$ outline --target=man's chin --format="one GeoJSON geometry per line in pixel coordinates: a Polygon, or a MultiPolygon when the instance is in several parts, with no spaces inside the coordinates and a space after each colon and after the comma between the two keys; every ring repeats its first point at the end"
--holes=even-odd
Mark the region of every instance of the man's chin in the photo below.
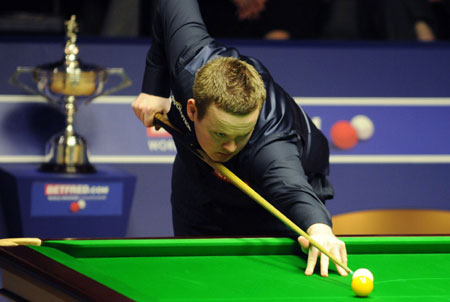
{"type": "Polygon", "coordinates": [[[233,154],[215,153],[212,155],[210,155],[210,157],[213,161],[217,162],[224,163],[230,160],[233,156],[233,154]]]}

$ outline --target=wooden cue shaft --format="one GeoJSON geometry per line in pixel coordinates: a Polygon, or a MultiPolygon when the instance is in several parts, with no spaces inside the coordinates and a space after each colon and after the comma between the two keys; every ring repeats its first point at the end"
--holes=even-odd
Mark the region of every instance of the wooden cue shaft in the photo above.
{"type": "MultiPolygon", "coordinates": [[[[232,183],[234,185],[267,210],[285,224],[298,234],[304,237],[315,247],[341,267],[348,273],[352,274],[353,271],[331,254],[316,241],[287,217],[255,191],[224,165],[214,161],[202,150],[196,150],[198,154],[195,154],[206,163],[229,179],[232,183]]],[[[155,118],[172,129],[180,133],[178,129],[172,125],[165,115],[158,113],[155,114],[155,118]]]]}
{"type": "Polygon", "coordinates": [[[222,164],[212,161],[203,151],[202,153],[203,159],[206,163],[226,177],[237,187],[255,201],[262,206],[272,214],[293,230],[298,234],[305,237],[309,242],[324,254],[331,259],[348,273],[353,274],[352,270],[330,253],[316,241],[287,217],[255,191],[230,170],[222,164]]]}

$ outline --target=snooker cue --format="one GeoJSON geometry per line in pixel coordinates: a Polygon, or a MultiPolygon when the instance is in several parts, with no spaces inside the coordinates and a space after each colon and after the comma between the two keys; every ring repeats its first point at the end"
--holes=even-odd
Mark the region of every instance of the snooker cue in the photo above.
{"type": "MultiPolygon", "coordinates": [[[[244,182],[230,170],[222,164],[214,161],[202,150],[189,148],[191,151],[211,167],[222,174],[223,176],[227,177],[230,182],[256,202],[263,207],[282,222],[298,234],[304,237],[315,247],[329,258],[336,264],[343,268],[348,274],[353,274],[353,271],[330,253],[316,241],[287,217],[244,182]]],[[[154,124],[158,123],[163,128],[173,135],[174,132],[179,135],[182,133],[175,127],[171,123],[168,118],[160,113],[156,113],[154,117],[154,124]]]]}
{"type": "Polygon", "coordinates": [[[42,240],[38,238],[2,238],[4,239],[0,239],[0,246],[11,246],[26,245],[30,245],[39,246],[42,244],[42,240]]]}

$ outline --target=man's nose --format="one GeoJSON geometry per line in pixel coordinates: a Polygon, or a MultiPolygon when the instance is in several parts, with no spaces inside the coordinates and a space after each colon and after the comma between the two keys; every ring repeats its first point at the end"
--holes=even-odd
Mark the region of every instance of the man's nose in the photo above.
{"type": "Polygon", "coordinates": [[[237,145],[235,141],[233,140],[231,140],[223,144],[223,147],[227,152],[232,153],[236,151],[237,147],[237,145]]]}

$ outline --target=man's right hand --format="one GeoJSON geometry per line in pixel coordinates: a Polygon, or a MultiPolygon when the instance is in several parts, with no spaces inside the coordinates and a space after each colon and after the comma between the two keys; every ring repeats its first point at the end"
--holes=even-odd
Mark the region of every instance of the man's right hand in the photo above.
{"type": "Polygon", "coordinates": [[[132,104],[132,108],[135,114],[138,118],[146,127],[151,127],[155,125],[153,120],[156,113],[160,113],[167,114],[169,111],[171,106],[171,102],[169,98],[159,97],[160,96],[151,95],[144,93],[140,93],[136,100],[132,104]]]}

